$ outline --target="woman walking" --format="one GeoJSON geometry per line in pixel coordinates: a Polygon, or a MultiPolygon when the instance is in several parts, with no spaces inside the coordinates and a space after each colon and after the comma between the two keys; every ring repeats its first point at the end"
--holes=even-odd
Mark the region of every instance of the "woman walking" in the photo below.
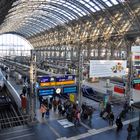
{"type": "Polygon", "coordinates": [[[42,117],[43,119],[46,112],[47,109],[45,105],[43,104],[41,104],[40,112],[42,113],[42,117]]]}

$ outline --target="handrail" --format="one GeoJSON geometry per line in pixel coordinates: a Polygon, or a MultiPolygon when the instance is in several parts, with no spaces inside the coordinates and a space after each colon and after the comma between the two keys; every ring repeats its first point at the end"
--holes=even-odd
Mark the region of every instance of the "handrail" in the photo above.
{"type": "Polygon", "coordinates": [[[10,92],[16,103],[19,108],[21,108],[21,99],[18,92],[16,91],[9,81],[8,82],[4,76],[3,80],[4,78],[4,83],[10,92]]]}

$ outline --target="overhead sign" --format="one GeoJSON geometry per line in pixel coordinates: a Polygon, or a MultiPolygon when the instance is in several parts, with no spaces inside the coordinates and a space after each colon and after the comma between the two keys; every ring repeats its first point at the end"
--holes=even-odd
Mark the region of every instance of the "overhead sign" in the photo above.
{"type": "Polygon", "coordinates": [[[55,86],[70,85],[75,84],[75,75],[65,75],[63,76],[52,77],[48,76],[43,76],[38,78],[38,82],[40,83],[40,87],[46,87],[55,86]]]}
{"type": "Polygon", "coordinates": [[[126,74],[126,62],[127,64],[126,60],[90,60],[90,77],[101,77],[116,76],[122,76],[126,74]]]}
{"type": "Polygon", "coordinates": [[[55,77],[45,76],[41,76],[39,77],[38,78],[38,82],[41,83],[47,82],[51,82],[55,81],[55,77]]]}
{"type": "Polygon", "coordinates": [[[38,92],[39,96],[46,96],[55,94],[55,89],[53,88],[49,88],[45,89],[39,89],[38,92]]]}
{"type": "Polygon", "coordinates": [[[71,86],[67,87],[63,87],[63,94],[73,94],[77,93],[77,86],[71,86]]]}
{"type": "Polygon", "coordinates": [[[133,82],[135,84],[140,84],[140,79],[134,79],[133,82]]]}

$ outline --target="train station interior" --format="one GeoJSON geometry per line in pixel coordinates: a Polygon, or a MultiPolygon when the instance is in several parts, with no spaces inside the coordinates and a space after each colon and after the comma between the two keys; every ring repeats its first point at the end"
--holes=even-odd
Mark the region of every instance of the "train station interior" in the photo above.
{"type": "Polygon", "coordinates": [[[0,0],[0,140],[92,140],[140,140],[140,0],[0,0]]]}

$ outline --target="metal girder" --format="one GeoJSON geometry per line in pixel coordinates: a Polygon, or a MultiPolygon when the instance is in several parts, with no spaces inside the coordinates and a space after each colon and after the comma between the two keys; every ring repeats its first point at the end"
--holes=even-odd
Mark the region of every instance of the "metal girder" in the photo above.
{"type": "Polygon", "coordinates": [[[49,13],[47,14],[52,13],[53,13],[53,14],[65,19],[66,20],[68,21],[73,19],[74,17],[68,13],[64,12],[64,10],[61,10],[60,12],[60,8],[58,12],[58,10],[52,8],[52,10],[49,6],[49,8],[46,7],[41,10],[49,13]]]}
{"type": "Polygon", "coordinates": [[[26,30],[24,29],[20,29],[15,31],[17,32],[21,34],[22,34],[27,37],[31,35],[35,35],[35,33],[34,29],[32,29],[26,28],[26,30]]]}
{"type": "MultiPolygon", "coordinates": [[[[2,27],[4,27],[3,33],[5,29],[5,31],[10,31],[13,25],[9,28],[6,27],[11,25],[7,24],[9,21],[10,23],[11,18],[14,18],[19,15],[24,18],[23,19],[22,21],[20,18],[21,22],[19,22],[19,27],[17,27],[20,31],[21,25],[26,23],[28,27],[28,20],[29,20],[34,23],[35,19],[31,20],[32,16],[34,18],[40,19],[40,16],[41,18],[43,14],[49,14],[47,15],[46,16],[46,20],[42,21],[42,23],[38,22],[37,20],[37,25],[38,23],[40,27],[46,25],[46,29],[49,28],[50,28],[67,23],[71,20],[80,18],[83,16],[89,15],[100,10],[104,9],[103,5],[102,7],[101,5],[103,1],[103,0],[98,1],[98,2],[94,0],[35,0],[18,0],[11,6],[14,8],[9,11],[9,15],[7,16],[7,20],[8,19],[6,24],[2,27]],[[55,19],[56,23],[55,26],[51,26],[51,23],[55,23],[54,21],[55,19]],[[44,13],[40,14],[41,11],[45,11],[44,13]],[[49,20],[51,21],[49,25],[48,21],[49,22],[48,20],[49,20]],[[43,23],[44,21],[45,23],[44,25],[43,23]],[[26,12],[27,9],[27,14],[26,12]],[[13,15],[15,14],[16,16],[13,15]]],[[[110,2],[110,6],[114,5],[114,0],[106,0],[106,2],[110,2]]],[[[33,30],[36,32],[33,34],[39,33],[37,30],[33,30]]],[[[38,26],[34,24],[35,27],[38,26]]],[[[38,31],[42,31],[44,30],[40,30],[38,31]]],[[[15,28],[14,28],[15,30],[17,29],[15,28]]]]}

